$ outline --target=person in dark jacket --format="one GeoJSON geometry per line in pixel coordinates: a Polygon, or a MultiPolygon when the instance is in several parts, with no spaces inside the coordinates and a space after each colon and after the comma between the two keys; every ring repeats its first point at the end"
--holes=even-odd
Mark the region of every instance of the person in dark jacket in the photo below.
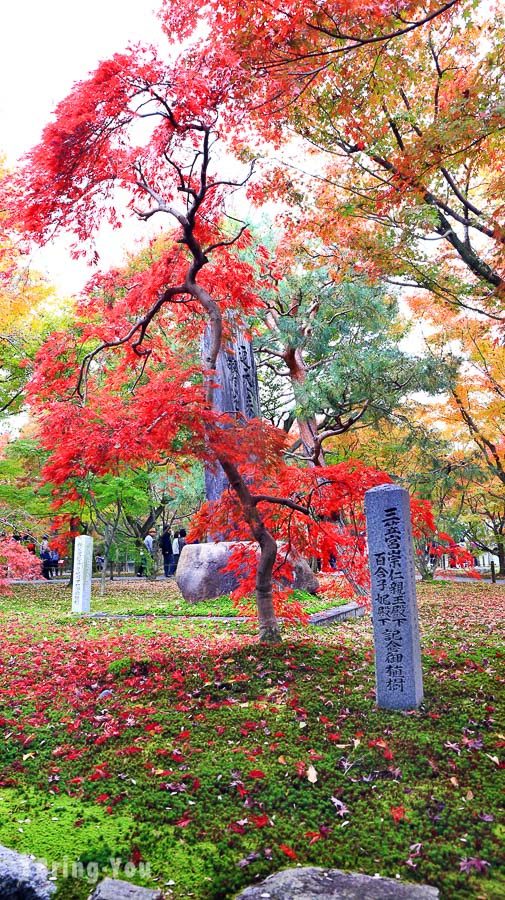
{"type": "Polygon", "coordinates": [[[172,536],[170,528],[165,528],[160,538],[159,545],[163,556],[164,572],[165,577],[169,577],[171,573],[171,567],[173,558],[172,549],[172,536]]]}
{"type": "Polygon", "coordinates": [[[53,578],[57,577],[59,573],[59,559],[60,559],[58,550],[53,549],[49,551],[51,560],[51,569],[53,578]]]}
{"type": "Polygon", "coordinates": [[[48,546],[47,548],[41,551],[40,556],[42,563],[42,574],[45,579],[48,580],[52,577],[52,570],[53,562],[51,556],[51,552],[48,546]]]}

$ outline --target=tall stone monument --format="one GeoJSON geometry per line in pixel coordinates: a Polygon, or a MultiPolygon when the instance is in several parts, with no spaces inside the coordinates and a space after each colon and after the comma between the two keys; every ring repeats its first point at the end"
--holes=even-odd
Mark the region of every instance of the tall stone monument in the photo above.
{"type": "MultiPolygon", "coordinates": [[[[213,405],[218,412],[234,415],[239,414],[248,420],[260,415],[258,380],[252,344],[237,330],[233,339],[219,352],[216,364],[216,386],[214,390],[213,405]]],[[[191,603],[218,597],[228,593],[239,584],[235,575],[225,571],[235,544],[222,540],[223,535],[214,533],[205,544],[188,544],[183,548],[176,573],[177,584],[185,599],[191,603]]],[[[294,570],[293,587],[315,593],[318,588],[318,582],[306,561],[293,552],[291,560],[294,570]]],[[[228,480],[218,463],[216,467],[206,466],[205,473],[206,497],[208,501],[216,501],[229,486],[228,480]]],[[[209,354],[210,335],[207,329],[203,337],[202,356],[205,361],[209,354]]]]}
{"type": "MultiPolygon", "coordinates": [[[[233,415],[239,413],[248,419],[258,416],[260,412],[257,372],[252,343],[246,340],[241,332],[236,332],[233,340],[220,350],[216,363],[216,380],[217,386],[214,390],[213,403],[215,409],[219,412],[233,415]]],[[[218,463],[216,469],[207,465],[205,472],[206,497],[208,501],[217,500],[228,486],[228,480],[218,463]]],[[[203,357],[207,357],[210,338],[206,329],[203,340],[203,357]]]]}
{"type": "Polygon", "coordinates": [[[92,568],[93,552],[93,538],[87,535],[81,535],[75,538],[74,555],[72,599],[72,612],[78,614],[88,613],[90,611],[92,568]]]}
{"type": "Polygon", "coordinates": [[[415,709],[423,700],[423,688],[419,631],[409,493],[403,488],[390,483],[370,489],[365,495],[368,543],[372,590],[372,610],[375,650],[376,680],[376,694],[379,707],[390,709],[415,709]]]}

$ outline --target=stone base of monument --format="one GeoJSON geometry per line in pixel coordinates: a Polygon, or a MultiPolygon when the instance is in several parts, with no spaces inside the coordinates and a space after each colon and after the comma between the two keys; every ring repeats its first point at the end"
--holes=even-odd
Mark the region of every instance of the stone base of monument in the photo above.
{"type": "Polygon", "coordinates": [[[355,618],[363,617],[366,612],[366,608],[353,601],[347,604],[327,609],[318,613],[312,614],[309,618],[310,624],[317,626],[322,626],[329,625],[335,622],[344,621],[355,618]]]}
{"type": "Polygon", "coordinates": [[[287,869],[270,876],[259,884],[247,888],[236,896],[236,900],[260,900],[265,897],[271,900],[315,900],[366,900],[420,900],[436,900],[439,896],[439,889],[426,885],[403,882],[388,878],[376,877],[355,873],[346,873],[337,869],[326,869],[314,867],[287,869]]]}
{"type": "MultiPolygon", "coordinates": [[[[229,594],[238,586],[239,580],[234,573],[223,571],[230,560],[232,549],[236,546],[236,542],[215,542],[217,543],[186,544],[182,550],[176,574],[176,582],[185,600],[191,604],[229,594]]],[[[290,587],[313,593],[318,591],[318,581],[307,562],[299,555],[291,554],[288,559],[294,569],[294,578],[290,587]]],[[[282,587],[288,586],[286,581],[282,587]]]]}

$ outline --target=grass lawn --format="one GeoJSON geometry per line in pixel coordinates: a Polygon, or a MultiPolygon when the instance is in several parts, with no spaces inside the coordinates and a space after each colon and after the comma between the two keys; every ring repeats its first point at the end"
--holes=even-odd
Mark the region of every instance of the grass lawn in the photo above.
{"type": "MultiPolygon", "coordinates": [[[[59,865],[58,900],[83,900],[91,891],[87,877],[61,877],[64,872],[106,875],[114,865],[117,876],[164,889],[166,897],[219,900],[286,865],[323,865],[438,885],[443,898],[502,898],[505,894],[505,874],[500,868],[504,835],[500,752],[504,745],[502,631],[505,613],[505,589],[487,584],[436,584],[419,586],[426,701],[419,711],[407,714],[375,709],[371,630],[369,617],[328,627],[289,630],[281,646],[271,650],[256,644],[254,623],[174,620],[70,620],[68,592],[54,585],[16,589],[14,596],[0,601],[0,843],[59,865]]],[[[121,612],[133,602],[131,588],[117,587],[107,601],[121,612]]],[[[152,587],[152,610],[180,603],[152,587]]],[[[146,612],[147,587],[140,598],[146,612]]]]}
{"type": "MultiPolygon", "coordinates": [[[[240,614],[229,597],[221,597],[213,600],[190,604],[184,600],[178,589],[174,579],[151,581],[144,579],[134,579],[129,581],[123,580],[108,581],[105,596],[99,596],[99,582],[93,580],[91,607],[93,613],[178,616],[212,616],[235,617],[240,614]]],[[[24,615],[38,619],[43,615],[58,620],[71,618],[71,589],[62,582],[14,585],[11,596],[0,597],[0,611],[14,613],[21,608],[24,615]]],[[[297,590],[294,594],[308,614],[319,612],[348,602],[348,600],[321,595],[315,596],[297,590]]]]}

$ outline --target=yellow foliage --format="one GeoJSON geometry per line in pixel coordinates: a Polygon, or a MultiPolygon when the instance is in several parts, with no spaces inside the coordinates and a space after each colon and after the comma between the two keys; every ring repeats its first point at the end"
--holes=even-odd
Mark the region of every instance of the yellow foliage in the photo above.
{"type": "MultiPolygon", "coordinates": [[[[40,275],[31,271],[25,257],[21,254],[12,237],[3,230],[0,215],[0,333],[5,336],[18,331],[37,331],[38,312],[42,303],[55,299],[54,290],[40,275]]],[[[0,157],[0,181],[6,174],[5,168],[0,157]]]]}

